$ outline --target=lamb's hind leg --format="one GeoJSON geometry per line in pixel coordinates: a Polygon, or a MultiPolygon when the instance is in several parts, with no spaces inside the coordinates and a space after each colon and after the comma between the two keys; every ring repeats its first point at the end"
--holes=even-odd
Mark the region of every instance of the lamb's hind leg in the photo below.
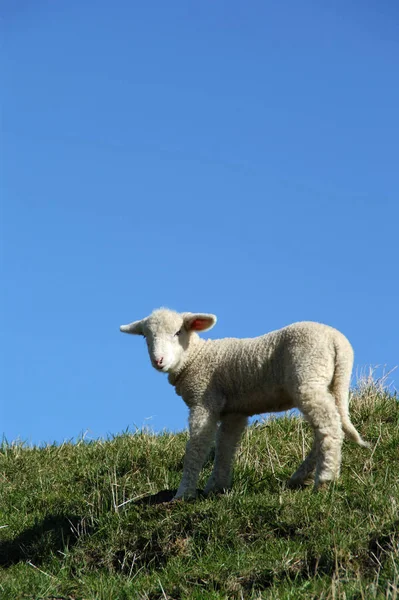
{"type": "Polygon", "coordinates": [[[294,474],[291,477],[288,482],[288,487],[299,487],[309,485],[313,483],[316,466],[317,452],[317,446],[316,439],[314,439],[310,452],[294,474]]]}
{"type": "Polygon", "coordinates": [[[315,475],[315,490],[322,485],[338,479],[340,473],[341,459],[341,452],[343,440],[343,434],[340,416],[336,406],[334,397],[326,389],[318,388],[300,390],[298,397],[298,407],[302,412],[305,418],[311,425],[314,431],[315,463],[316,468],[315,475]]]}

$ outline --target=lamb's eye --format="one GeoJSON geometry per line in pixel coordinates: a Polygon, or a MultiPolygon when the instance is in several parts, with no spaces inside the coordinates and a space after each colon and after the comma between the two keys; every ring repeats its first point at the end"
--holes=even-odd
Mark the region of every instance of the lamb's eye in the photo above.
{"type": "Polygon", "coordinates": [[[181,329],[174,334],[175,336],[179,336],[180,335],[182,330],[181,329]]]}

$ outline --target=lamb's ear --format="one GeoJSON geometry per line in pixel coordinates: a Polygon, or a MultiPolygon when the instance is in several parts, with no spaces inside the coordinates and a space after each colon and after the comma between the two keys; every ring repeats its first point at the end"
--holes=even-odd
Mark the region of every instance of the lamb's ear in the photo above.
{"type": "Polygon", "coordinates": [[[141,321],[136,321],[126,325],[121,325],[120,327],[120,331],[126,333],[139,335],[143,335],[143,328],[144,320],[139,320],[141,321]]]}
{"type": "Polygon", "coordinates": [[[186,313],[183,318],[184,318],[184,325],[187,330],[196,331],[205,331],[210,329],[216,324],[217,318],[214,314],[194,313],[186,313]]]}

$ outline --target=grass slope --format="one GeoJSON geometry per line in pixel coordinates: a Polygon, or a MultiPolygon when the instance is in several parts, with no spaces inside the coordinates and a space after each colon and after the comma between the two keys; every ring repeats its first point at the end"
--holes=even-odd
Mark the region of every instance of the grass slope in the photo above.
{"type": "MultiPolygon", "coordinates": [[[[373,383],[354,392],[351,404],[351,417],[363,436],[374,444],[371,453],[345,441],[341,481],[316,495],[311,489],[292,491],[283,485],[310,447],[310,431],[301,418],[281,418],[257,422],[245,432],[237,457],[233,490],[226,495],[183,503],[155,503],[169,494],[155,495],[161,490],[178,488],[187,433],[154,435],[146,432],[118,436],[111,440],[35,447],[4,443],[0,455],[0,600],[23,598],[113,599],[221,599],[227,598],[336,599],[399,598],[399,400],[373,383]]],[[[210,461],[202,474],[201,486],[210,472],[210,461]]]]}

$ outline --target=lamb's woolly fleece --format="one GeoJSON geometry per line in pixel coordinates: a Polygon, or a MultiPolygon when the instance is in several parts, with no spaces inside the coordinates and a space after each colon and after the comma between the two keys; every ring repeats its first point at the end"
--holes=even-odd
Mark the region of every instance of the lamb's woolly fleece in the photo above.
{"type": "Polygon", "coordinates": [[[195,331],[210,329],[216,321],[216,316],[206,314],[178,313],[160,308],[145,319],[121,327],[122,331],[144,335],[147,340],[150,357],[156,369],[169,373],[169,381],[190,408],[190,439],[187,445],[182,481],[175,498],[194,496],[198,477],[216,432],[217,439],[214,469],[205,489],[206,493],[220,491],[230,487],[233,456],[248,417],[255,414],[287,410],[297,406],[314,430],[314,442],[309,454],[289,481],[289,485],[303,485],[314,480],[316,488],[339,477],[341,461],[341,450],[344,434],[361,446],[368,446],[351,423],[348,411],[349,386],[353,362],[353,350],[347,338],[333,327],[313,322],[300,322],[256,338],[207,340],[201,339],[195,331]]]}

